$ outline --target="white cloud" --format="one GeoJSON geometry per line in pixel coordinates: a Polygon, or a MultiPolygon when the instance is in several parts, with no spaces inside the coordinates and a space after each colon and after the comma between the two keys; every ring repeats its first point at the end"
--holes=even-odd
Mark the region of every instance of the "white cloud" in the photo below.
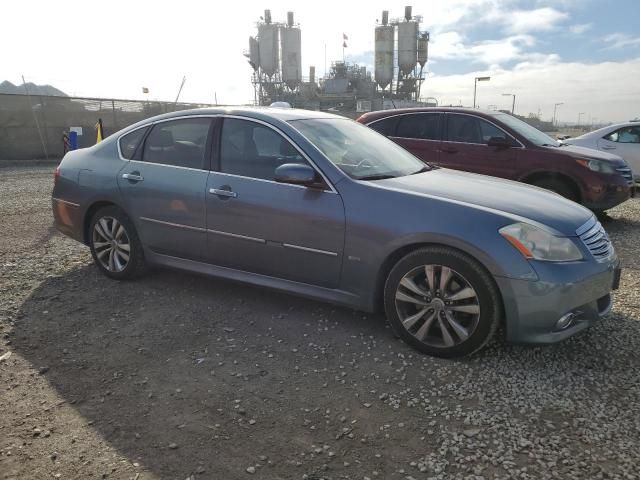
{"type": "Polygon", "coordinates": [[[475,76],[491,75],[491,80],[478,85],[477,99],[481,107],[493,104],[501,108],[508,108],[509,98],[500,95],[507,92],[516,94],[516,113],[526,115],[531,112],[537,113],[540,108],[543,119],[550,119],[553,113],[553,103],[565,102],[559,110],[559,120],[573,121],[580,112],[586,112],[587,117],[596,118],[602,121],[622,121],[640,116],[640,84],[637,80],[637,73],[640,69],[640,58],[623,62],[606,62],[598,64],[572,63],[561,63],[557,57],[548,56],[535,62],[531,61],[521,63],[512,70],[484,70],[461,75],[433,75],[423,85],[422,96],[435,96],[442,105],[471,105],[473,101],[473,80],[475,76]]]}
{"type": "Polygon", "coordinates": [[[517,60],[523,60],[529,58],[531,54],[525,52],[527,48],[533,47],[536,43],[536,39],[530,35],[515,35],[497,40],[487,40],[469,44],[465,43],[465,39],[459,32],[451,31],[441,33],[432,39],[430,46],[430,57],[436,59],[463,59],[475,63],[481,63],[487,65],[496,65],[517,60]]]}
{"type": "Polygon", "coordinates": [[[569,27],[569,30],[572,34],[577,35],[581,35],[585,33],[590,30],[593,26],[591,23],[585,23],[583,24],[576,24],[569,27]]]}
{"type": "Polygon", "coordinates": [[[634,37],[628,34],[622,33],[614,33],[604,37],[604,42],[608,44],[607,49],[617,49],[627,47],[636,46],[640,46],[640,37],[634,37]]]}

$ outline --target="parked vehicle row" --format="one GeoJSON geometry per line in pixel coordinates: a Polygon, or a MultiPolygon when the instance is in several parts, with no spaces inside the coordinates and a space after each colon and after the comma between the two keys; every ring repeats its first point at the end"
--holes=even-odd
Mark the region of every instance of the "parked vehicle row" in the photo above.
{"type": "Polygon", "coordinates": [[[613,207],[629,198],[633,184],[631,169],[620,157],[591,149],[568,145],[558,141],[511,115],[500,112],[484,112],[473,109],[453,108],[416,108],[370,112],[362,116],[357,120],[391,139],[428,164],[515,180],[554,191],[595,211],[602,211],[613,207]]]}
{"type": "MultiPolygon", "coordinates": [[[[481,349],[503,324],[508,342],[545,343],[558,342],[588,327],[612,308],[612,294],[620,279],[619,261],[607,235],[591,211],[552,192],[493,177],[431,166],[375,131],[353,121],[324,113],[290,109],[224,108],[177,112],[148,119],[117,133],[93,147],[67,153],[56,171],[51,204],[58,230],[89,246],[96,265],[109,278],[125,280],[143,273],[149,265],[166,266],[282,290],[371,312],[382,310],[399,336],[420,351],[445,358],[469,354],[481,349]]],[[[423,118],[401,113],[388,119],[386,133],[409,146],[418,134],[430,131],[437,155],[472,159],[479,155],[468,146],[482,144],[508,162],[516,162],[535,149],[570,165],[562,172],[585,172],[579,198],[603,207],[628,195],[628,185],[619,174],[602,172],[582,162],[601,162],[617,170],[623,166],[617,159],[586,157],[558,145],[543,148],[533,134],[494,120],[481,123],[478,116],[442,111],[423,118]],[[608,191],[595,194],[588,189],[594,178],[609,178],[608,191]]]]}

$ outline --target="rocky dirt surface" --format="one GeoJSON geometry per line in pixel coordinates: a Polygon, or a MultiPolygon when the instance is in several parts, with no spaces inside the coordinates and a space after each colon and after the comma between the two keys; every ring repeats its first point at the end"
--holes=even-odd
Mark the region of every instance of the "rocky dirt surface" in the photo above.
{"type": "Polygon", "coordinates": [[[613,312],[599,324],[562,344],[545,347],[509,346],[498,340],[482,353],[466,360],[448,361],[418,355],[392,335],[383,318],[247,286],[171,271],[158,271],[138,281],[118,283],[103,277],[92,264],[87,248],[54,232],[50,210],[53,167],[0,168],[0,479],[99,478],[128,479],[439,479],[640,478],[640,270],[640,200],[632,200],[611,211],[605,224],[626,267],[613,312]]]}

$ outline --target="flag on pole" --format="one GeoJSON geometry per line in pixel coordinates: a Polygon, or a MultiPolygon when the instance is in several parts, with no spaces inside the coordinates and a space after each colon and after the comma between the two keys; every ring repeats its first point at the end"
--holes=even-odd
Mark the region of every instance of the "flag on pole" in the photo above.
{"type": "Polygon", "coordinates": [[[344,33],[343,34],[343,40],[345,40],[345,41],[349,39],[347,35],[344,33]]]}
{"type": "Polygon", "coordinates": [[[101,118],[99,118],[97,124],[96,122],[95,127],[97,134],[97,136],[96,143],[100,143],[104,138],[103,126],[101,118]]]}
{"type": "Polygon", "coordinates": [[[346,42],[347,41],[343,42],[343,48],[347,48],[348,46],[346,42]]]}

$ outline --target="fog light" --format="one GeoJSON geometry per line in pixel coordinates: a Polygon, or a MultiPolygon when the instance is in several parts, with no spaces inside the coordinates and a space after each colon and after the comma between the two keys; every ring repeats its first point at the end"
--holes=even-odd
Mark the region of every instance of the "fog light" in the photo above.
{"type": "Polygon", "coordinates": [[[556,330],[563,330],[569,327],[573,324],[576,314],[572,312],[566,314],[559,319],[556,324],[556,330]]]}

